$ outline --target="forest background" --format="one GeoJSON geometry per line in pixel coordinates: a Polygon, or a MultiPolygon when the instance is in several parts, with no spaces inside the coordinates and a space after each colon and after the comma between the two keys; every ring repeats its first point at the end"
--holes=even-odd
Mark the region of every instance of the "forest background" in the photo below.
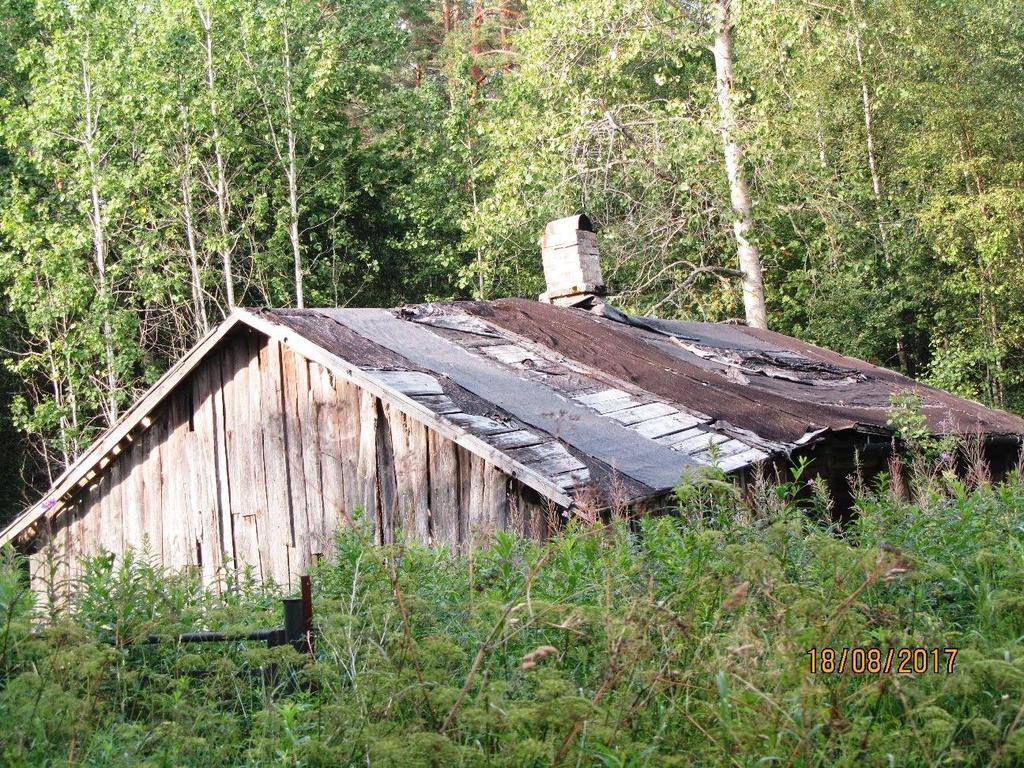
{"type": "Polygon", "coordinates": [[[769,327],[906,372],[955,393],[1021,413],[1024,405],[1024,7],[1014,0],[446,0],[0,0],[0,344],[5,362],[0,379],[0,523],[51,480],[153,380],[234,306],[389,306],[415,301],[536,294],[543,288],[537,237],[549,219],[585,210],[597,224],[606,278],[623,308],[662,316],[722,320],[744,316],[737,260],[737,231],[760,254],[769,327]],[[749,228],[741,230],[723,152],[723,137],[742,149],[740,170],[749,188],[749,228]],[[725,29],[730,36],[732,121],[724,126],[712,47],[725,29]]]}

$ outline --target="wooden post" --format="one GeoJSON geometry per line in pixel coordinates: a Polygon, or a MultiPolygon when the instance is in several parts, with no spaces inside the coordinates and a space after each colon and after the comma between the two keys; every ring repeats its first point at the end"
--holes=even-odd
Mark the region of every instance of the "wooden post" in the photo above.
{"type": "Polygon", "coordinates": [[[300,580],[302,604],[303,606],[303,629],[305,636],[307,651],[312,657],[315,651],[313,631],[313,607],[311,589],[311,580],[309,575],[303,575],[300,580]]]}

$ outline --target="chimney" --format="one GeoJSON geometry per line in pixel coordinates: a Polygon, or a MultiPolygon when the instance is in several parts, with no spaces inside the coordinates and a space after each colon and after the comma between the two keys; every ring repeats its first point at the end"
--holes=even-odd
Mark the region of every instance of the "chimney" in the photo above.
{"type": "Polygon", "coordinates": [[[597,242],[592,223],[586,215],[575,215],[549,222],[540,241],[547,290],[538,297],[542,302],[566,306],[572,306],[592,297],[604,295],[606,291],[598,258],[597,242]]]}

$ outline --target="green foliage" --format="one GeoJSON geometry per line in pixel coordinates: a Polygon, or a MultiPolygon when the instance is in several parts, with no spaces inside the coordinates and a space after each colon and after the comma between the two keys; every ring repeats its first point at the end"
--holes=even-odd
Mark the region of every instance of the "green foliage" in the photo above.
{"type": "Polygon", "coordinates": [[[4,622],[0,670],[1,760],[11,765],[257,765],[548,766],[556,756],[565,765],[624,766],[727,765],[1018,765],[1021,755],[1020,721],[1024,570],[1024,487],[1017,481],[968,488],[951,478],[912,507],[893,499],[885,488],[859,494],[856,519],[841,537],[813,522],[817,504],[798,468],[790,483],[753,488],[754,506],[710,477],[693,481],[678,515],[590,528],[575,526],[543,545],[500,533],[489,547],[461,555],[420,546],[374,548],[361,530],[339,533],[333,555],[314,574],[318,635],[316,661],[253,643],[190,645],[132,643],[147,634],[169,635],[192,628],[239,630],[278,623],[276,596],[244,584],[220,597],[205,593],[191,577],[163,573],[134,557],[112,570],[109,557],[90,560],[73,599],[42,624],[14,561],[0,570],[0,611],[4,622]],[[959,648],[953,674],[811,674],[807,650],[820,647],[959,648]]]}
{"type": "Polygon", "coordinates": [[[292,253],[300,254],[307,305],[394,305],[411,299],[449,298],[459,293],[458,272],[466,257],[459,226],[465,200],[458,192],[466,176],[453,125],[437,130],[451,115],[440,80],[413,89],[407,81],[409,34],[402,5],[379,0],[348,0],[334,3],[216,0],[147,3],[93,2],[85,5],[7,0],[0,4],[0,173],[0,283],[9,320],[1,330],[5,361],[18,386],[4,401],[3,416],[31,438],[30,483],[44,486],[177,358],[229,312],[225,258],[231,265],[236,306],[287,306],[297,299],[292,253]]]}
{"type": "MultiPolygon", "coordinates": [[[[37,490],[59,474],[123,408],[228,311],[225,259],[231,264],[236,304],[282,306],[296,302],[293,258],[300,258],[306,305],[394,305],[412,301],[536,294],[543,288],[537,236],[549,219],[585,210],[597,224],[605,276],[624,309],[720,321],[740,314],[730,198],[718,129],[708,4],[641,0],[501,0],[482,6],[462,0],[258,0],[169,0],[159,3],[0,0],[0,283],[7,311],[0,333],[10,384],[0,381],[0,424],[19,431],[27,443],[2,472],[37,490]]],[[[1015,0],[857,0],[847,3],[752,0],[733,4],[736,108],[756,222],[752,237],[763,258],[771,328],[904,371],[961,395],[1013,410],[1024,408],[1024,245],[1022,185],[1024,14],[1015,0]]],[[[0,519],[21,506],[12,491],[0,519]]]]}

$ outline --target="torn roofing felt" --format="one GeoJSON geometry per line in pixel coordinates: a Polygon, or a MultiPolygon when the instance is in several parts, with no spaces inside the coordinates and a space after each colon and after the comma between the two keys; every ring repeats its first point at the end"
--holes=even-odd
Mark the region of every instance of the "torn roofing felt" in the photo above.
{"type": "Polygon", "coordinates": [[[640,318],[634,323],[596,316],[593,312],[562,309],[539,303],[513,299],[461,305],[462,310],[661,396],[772,440],[792,442],[815,430],[872,429],[886,431],[891,395],[909,389],[919,394],[931,429],[936,433],[980,433],[987,436],[1019,436],[1024,433],[1024,419],[923,385],[898,373],[776,333],[739,326],[640,318]]]}
{"type": "Polygon", "coordinates": [[[1024,435],[1024,420],[919,384],[899,374],[774,333],[735,326],[630,317],[600,302],[590,310],[509,299],[493,301],[417,305],[396,309],[263,310],[261,316],[290,327],[368,373],[385,378],[403,392],[546,475],[568,491],[587,483],[606,486],[617,479],[627,485],[630,499],[660,493],[675,485],[687,467],[711,463],[732,472],[847,429],[886,435],[891,395],[904,389],[918,392],[933,431],[981,432],[988,436],[1024,435]],[[536,444],[516,447],[515,434],[536,444]],[[420,373],[421,378],[394,377],[403,371],[420,373]]]}

